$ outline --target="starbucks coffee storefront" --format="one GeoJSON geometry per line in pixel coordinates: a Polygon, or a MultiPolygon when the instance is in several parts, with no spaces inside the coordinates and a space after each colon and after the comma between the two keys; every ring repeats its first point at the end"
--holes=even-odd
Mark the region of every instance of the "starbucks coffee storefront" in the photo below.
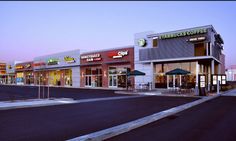
{"type": "Polygon", "coordinates": [[[44,56],[35,58],[34,60],[35,74],[35,84],[39,85],[62,86],[66,86],[71,87],[69,86],[78,87],[80,86],[80,80],[79,76],[80,72],[80,66],[79,68],[80,62],[80,58],[79,60],[80,55],[80,51],[78,50],[73,50],[75,51],[71,51],[60,53],[44,56]]]}
{"type": "MultiPolygon", "coordinates": [[[[133,58],[134,56],[133,48],[134,47],[130,46],[128,47],[116,48],[112,49],[83,53],[80,58],[81,64],[80,70],[81,68],[81,77],[80,81],[81,87],[92,87],[97,88],[101,87],[106,88],[126,88],[127,79],[127,75],[126,77],[128,71],[133,70],[134,66],[133,58]]],[[[132,77],[130,81],[134,81],[132,77]]]]}
{"type": "Polygon", "coordinates": [[[191,28],[168,32],[160,33],[148,32],[144,32],[135,34],[135,46],[134,50],[135,54],[135,69],[147,73],[143,78],[135,78],[135,84],[144,83],[152,83],[152,88],[179,88],[185,85],[189,88],[195,89],[200,87],[200,76],[204,76],[204,83],[201,84],[201,87],[203,87],[208,91],[213,90],[212,83],[212,75],[225,74],[224,63],[223,44],[223,40],[220,35],[216,31],[212,25],[191,28]],[[165,75],[169,72],[176,69],[180,69],[189,72],[188,74],[184,75],[165,75]]]}

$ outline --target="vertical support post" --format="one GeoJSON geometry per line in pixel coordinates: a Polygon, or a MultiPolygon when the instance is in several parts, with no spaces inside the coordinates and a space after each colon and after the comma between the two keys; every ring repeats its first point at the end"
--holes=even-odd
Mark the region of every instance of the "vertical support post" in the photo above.
{"type": "Polygon", "coordinates": [[[199,95],[199,89],[198,85],[199,81],[198,79],[199,75],[199,68],[198,61],[196,61],[196,79],[195,90],[195,94],[198,95],[199,95]]]}
{"type": "Polygon", "coordinates": [[[217,77],[217,94],[220,94],[220,82],[217,77]]]}
{"type": "Polygon", "coordinates": [[[40,100],[40,75],[42,74],[39,74],[39,83],[38,87],[39,85],[38,90],[38,97],[40,100]]]}

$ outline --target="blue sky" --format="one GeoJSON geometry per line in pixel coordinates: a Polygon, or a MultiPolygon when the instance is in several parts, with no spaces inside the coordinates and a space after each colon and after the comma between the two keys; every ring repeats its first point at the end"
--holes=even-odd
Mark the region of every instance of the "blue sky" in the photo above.
{"type": "Polygon", "coordinates": [[[28,61],[33,59],[34,57],[48,54],[77,49],[81,49],[82,51],[109,48],[132,45],[134,41],[133,37],[135,33],[146,31],[164,32],[192,27],[212,24],[215,28],[217,32],[221,34],[225,42],[224,49],[226,56],[226,66],[236,64],[236,57],[234,49],[235,45],[236,21],[236,2],[149,2],[88,2],[68,2],[64,1],[44,2],[38,2],[34,1],[28,2],[14,2],[0,2],[0,61],[10,61],[17,60],[28,61]]]}

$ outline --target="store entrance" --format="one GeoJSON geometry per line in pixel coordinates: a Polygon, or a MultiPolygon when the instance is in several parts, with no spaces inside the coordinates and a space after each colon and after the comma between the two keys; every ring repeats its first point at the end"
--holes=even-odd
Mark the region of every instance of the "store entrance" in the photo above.
{"type": "Polygon", "coordinates": [[[92,81],[92,76],[91,75],[89,76],[85,76],[85,86],[87,87],[91,87],[92,86],[91,79],[92,81]]]}
{"type": "Polygon", "coordinates": [[[109,87],[117,87],[117,75],[110,75],[109,78],[109,87]]]}
{"type": "Polygon", "coordinates": [[[167,75],[167,79],[168,83],[167,81],[167,87],[170,88],[177,88],[181,86],[181,77],[183,76],[179,75],[167,75]]]}

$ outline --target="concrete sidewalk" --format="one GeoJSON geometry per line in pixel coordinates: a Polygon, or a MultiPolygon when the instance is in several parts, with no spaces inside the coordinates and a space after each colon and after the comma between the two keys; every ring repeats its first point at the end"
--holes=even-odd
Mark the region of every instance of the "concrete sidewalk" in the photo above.
{"type": "Polygon", "coordinates": [[[6,101],[0,102],[0,110],[6,110],[20,108],[36,107],[47,106],[58,105],[63,104],[67,104],[76,103],[76,101],[72,99],[68,98],[59,98],[55,99],[32,99],[24,100],[10,101],[6,101]]]}
{"type": "Polygon", "coordinates": [[[104,101],[116,100],[127,99],[138,98],[145,97],[147,96],[142,96],[136,95],[138,96],[133,96],[129,97],[125,96],[115,97],[99,98],[85,99],[80,100],[76,100],[69,98],[60,98],[42,99],[32,99],[24,100],[10,101],[6,101],[0,102],[0,110],[5,110],[21,108],[39,107],[46,106],[51,106],[65,104],[85,103],[91,102],[104,101]]]}

